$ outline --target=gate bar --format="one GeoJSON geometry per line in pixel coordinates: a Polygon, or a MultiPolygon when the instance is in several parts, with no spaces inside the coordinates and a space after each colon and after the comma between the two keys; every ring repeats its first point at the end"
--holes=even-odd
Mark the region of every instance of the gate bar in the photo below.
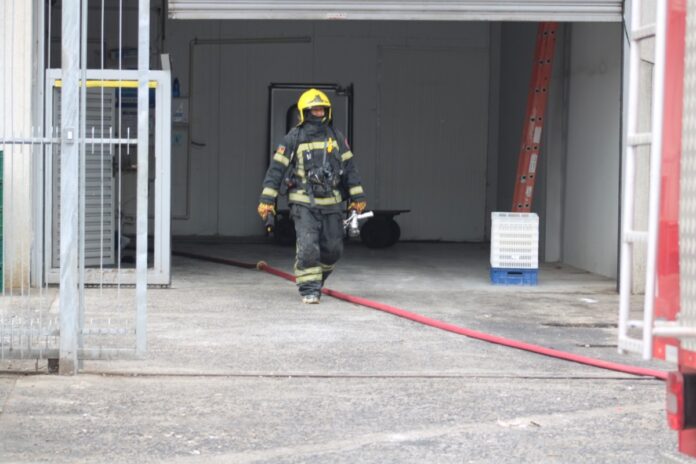
{"type": "Polygon", "coordinates": [[[78,309],[77,266],[78,185],[76,181],[79,177],[79,146],[77,142],[79,126],[79,107],[80,19],[80,0],[64,0],[62,6],[62,74],[64,81],[64,88],[62,93],[61,136],[61,181],[60,190],[61,194],[60,211],[61,217],[60,244],[60,332],[59,373],[63,375],[73,375],[77,373],[77,313],[78,309]]]}
{"type": "Polygon", "coordinates": [[[140,355],[144,355],[146,348],[147,298],[147,262],[148,252],[147,248],[148,210],[148,177],[149,161],[148,152],[149,148],[148,123],[149,101],[149,86],[150,36],[150,0],[139,0],[138,55],[138,106],[137,187],[136,271],[136,352],[140,355]]]}

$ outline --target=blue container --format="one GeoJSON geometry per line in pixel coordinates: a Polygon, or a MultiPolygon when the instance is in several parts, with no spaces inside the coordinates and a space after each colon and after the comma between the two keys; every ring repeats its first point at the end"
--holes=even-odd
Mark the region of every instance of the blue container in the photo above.
{"type": "Polygon", "coordinates": [[[490,273],[491,283],[495,285],[520,285],[535,286],[538,282],[538,269],[521,269],[499,268],[491,268],[490,273]]]}

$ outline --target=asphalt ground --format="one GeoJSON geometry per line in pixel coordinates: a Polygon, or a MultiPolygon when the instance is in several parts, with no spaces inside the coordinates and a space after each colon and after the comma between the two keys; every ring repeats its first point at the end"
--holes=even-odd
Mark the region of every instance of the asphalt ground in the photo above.
{"type": "MultiPolygon", "coordinates": [[[[302,305],[293,283],[259,272],[175,256],[171,288],[148,291],[148,353],[144,360],[86,361],[80,374],[73,377],[47,374],[45,362],[3,361],[0,365],[0,463],[131,463],[135,462],[212,463],[636,463],[674,462],[677,435],[666,427],[663,382],[580,365],[467,338],[324,296],[320,305],[302,305]]],[[[667,370],[670,366],[616,353],[617,298],[615,281],[564,266],[543,265],[538,287],[492,286],[489,281],[485,245],[402,243],[385,250],[371,250],[351,244],[327,286],[465,327],[606,360],[667,370]]],[[[185,242],[176,245],[176,249],[251,262],[262,260],[290,272],[293,249],[268,245],[185,242]]],[[[90,300],[105,308],[113,301],[110,292],[91,289],[90,300]]]]}

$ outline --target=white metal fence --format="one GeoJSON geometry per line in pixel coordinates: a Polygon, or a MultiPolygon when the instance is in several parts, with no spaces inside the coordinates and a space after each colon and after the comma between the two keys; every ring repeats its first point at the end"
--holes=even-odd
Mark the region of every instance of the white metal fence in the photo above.
{"type": "MultiPolygon", "coordinates": [[[[148,260],[148,194],[151,153],[156,163],[156,184],[165,183],[161,164],[169,159],[160,152],[168,134],[163,117],[155,130],[151,130],[150,88],[154,88],[159,114],[168,114],[170,91],[168,73],[150,71],[150,0],[137,0],[137,47],[137,69],[124,70],[124,0],[64,0],[60,2],[0,0],[0,150],[3,154],[2,173],[2,295],[0,299],[0,359],[58,359],[61,373],[77,373],[80,360],[138,356],[146,351],[148,260]],[[124,195],[131,193],[135,204],[133,236],[128,237],[124,220],[124,195]],[[116,37],[106,38],[108,24],[116,26],[116,37]],[[56,286],[50,285],[49,275],[56,270],[56,286]],[[132,251],[126,241],[135,245],[132,251]]],[[[168,265],[168,255],[160,250],[155,267],[168,265]]],[[[155,228],[161,229],[167,221],[155,220],[155,228]]],[[[168,207],[158,217],[168,217],[168,207]]]]}

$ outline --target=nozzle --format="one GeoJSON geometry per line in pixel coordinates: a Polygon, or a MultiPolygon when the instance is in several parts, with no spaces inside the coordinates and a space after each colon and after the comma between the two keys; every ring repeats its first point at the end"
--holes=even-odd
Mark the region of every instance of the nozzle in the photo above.
{"type": "Polygon", "coordinates": [[[358,220],[358,214],[354,211],[350,218],[350,224],[348,232],[350,237],[355,237],[359,236],[360,232],[358,220]]]}
{"type": "Polygon", "coordinates": [[[370,218],[374,216],[374,212],[367,212],[359,214],[354,210],[350,210],[349,216],[344,222],[344,228],[346,228],[347,232],[350,237],[356,237],[360,235],[359,220],[364,219],[370,218]]]}

